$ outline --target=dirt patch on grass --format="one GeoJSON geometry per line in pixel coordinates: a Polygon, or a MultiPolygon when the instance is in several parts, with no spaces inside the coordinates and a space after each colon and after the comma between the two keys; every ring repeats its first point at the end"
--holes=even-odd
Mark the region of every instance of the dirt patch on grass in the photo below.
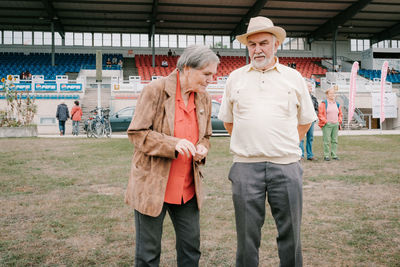
{"type": "Polygon", "coordinates": [[[89,187],[90,190],[99,194],[112,196],[112,195],[116,196],[120,196],[125,194],[125,189],[120,187],[111,186],[107,184],[101,184],[97,185],[93,185],[89,187]]]}

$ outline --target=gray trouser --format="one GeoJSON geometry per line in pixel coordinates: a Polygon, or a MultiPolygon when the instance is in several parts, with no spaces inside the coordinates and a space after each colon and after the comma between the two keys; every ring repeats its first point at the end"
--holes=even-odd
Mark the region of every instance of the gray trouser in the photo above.
{"type": "Polygon", "coordinates": [[[258,250],[260,246],[261,232],[265,217],[265,205],[266,197],[271,208],[271,212],[275,220],[278,232],[277,242],[280,261],[280,266],[290,267],[295,266],[302,266],[302,259],[300,235],[300,230],[302,211],[302,175],[303,171],[299,162],[288,164],[276,164],[268,162],[246,163],[241,163],[235,162],[231,168],[229,175],[232,185],[233,200],[235,212],[237,235],[237,245],[236,266],[240,267],[244,266],[249,267],[258,266],[259,262],[258,250]]]}
{"type": "Polygon", "coordinates": [[[144,266],[159,266],[160,261],[162,230],[163,223],[167,210],[174,226],[176,237],[177,267],[194,267],[198,266],[200,257],[200,235],[199,212],[196,197],[193,197],[190,201],[181,205],[170,204],[164,203],[161,214],[157,217],[153,217],[142,214],[135,210],[136,243],[135,266],[141,267],[144,266]]]}
{"type": "Polygon", "coordinates": [[[74,121],[73,119],[72,124],[72,134],[74,135],[78,135],[79,133],[79,121],[74,121]]]}

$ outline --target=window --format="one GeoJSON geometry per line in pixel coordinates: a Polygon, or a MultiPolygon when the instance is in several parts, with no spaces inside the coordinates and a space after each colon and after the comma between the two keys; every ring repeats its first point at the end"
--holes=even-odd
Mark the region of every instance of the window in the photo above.
{"type": "Polygon", "coordinates": [[[74,45],[77,46],[82,46],[83,44],[83,33],[74,33],[74,45]]]}
{"type": "Polygon", "coordinates": [[[196,35],[196,44],[199,45],[204,45],[204,36],[202,35],[196,35]]]}
{"type": "Polygon", "coordinates": [[[303,38],[298,38],[298,49],[301,50],[305,50],[305,39],[303,38]]]}
{"type": "Polygon", "coordinates": [[[230,48],[230,36],[223,36],[222,38],[223,48],[230,48]]]}
{"type": "Polygon", "coordinates": [[[0,44],[2,44],[2,31],[0,29],[0,44]]]}
{"type": "Polygon", "coordinates": [[[72,46],[73,44],[73,33],[71,32],[66,32],[65,35],[65,45],[68,46],[72,46]]]}
{"type": "Polygon", "coordinates": [[[213,36],[208,35],[206,36],[205,37],[205,46],[209,47],[210,48],[214,47],[213,46],[213,36]]]}
{"type": "Polygon", "coordinates": [[[170,34],[169,37],[169,47],[171,47],[176,48],[177,46],[177,35],[173,34],[170,34]]]}
{"type": "Polygon", "coordinates": [[[188,36],[187,37],[187,42],[188,46],[193,45],[197,44],[196,43],[196,39],[195,36],[190,35],[188,36]]]}
{"type": "Polygon", "coordinates": [[[22,32],[18,31],[14,31],[14,34],[13,39],[14,39],[13,43],[16,44],[22,44],[22,32]]]}
{"type": "Polygon", "coordinates": [[[350,44],[350,50],[353,51],[363,51],[369,49],[371,47],[370,42],[370,40],[366,39],[351,39],[350,44]]]}
{"type": "Polygon", "coordinates": [[[51,45],[52,43],[52,39],[51,32],[45,32],[43,33],[44,39],[44,40],[43,44],[46,45],[51,45]]]}
{"type": "Polygon", "coordinates": [[[56,123],[56,118],[54,117],[41,117],[40,120],[40,125],[55,125],[56,123]]]}
{"type": "Polygon", "coordinates": [[[139,47],[140,45],[140,35],[138,34],[131,34],[131,46],[134,47],[139,47]]]}
{"type": "Polygon", "coordinates": [[[290,38],[285,38],[285,39],[282,45],[282,50],[290,50],[290,38]]]}
{"type": "Polygon", "coordinates": [[[148,34],[140,34],[140,47],[149,47],[149,43],[148,34]]]}
{"type": "Polygon", "coordinates": [[[92,46],[92,33],[85,33],[83,34],[84,36],[84,46],[92,46]]]}
{"type": "Polygon", "coordinates": [[[168,47],[168,35],[160,35],[160,47],[168,47]]]}
{"type": "Polygon", "coordinates": [[[398,41],[396,40],[392,40],[391,45],[392,48],[398,48],[398,41]]]}
{"type": "MultiPolygon", "coordinates": [[[[155,47],[159,47],[159,44],[160,40],[158,39],[160,39],[158,34],[154,34],[156,35],[153,35],[153,37],[155,40],[154,41],[154,45],[155,47]]],[[[151,47],[153,44],[153,40],[151,40],[152,42],[151,43],[151,47]]]]}
{"type": "Polygon", "coordinates": [[[187,46],[186,39],[186,35],[179,35],[178,38],[178,46],[181,48],[186,48],[187,46]]]}
{"type": "Polygon", "coordinates": [[[13,32],[11,31],[4,31],[4,44],[12,44],[13,42],[12,43],[13,39],[12,41],[13,36],[13,32]]]}
{"type": "Polygon", "coordinates": [[[94,33],[94,46],[102,46],[102,33],[94,33]]]}
{"type": "MultiPolygon", "coordinates": [[[[23,32],[23,44],[26,45],[32,45],[32,32],[28,31],[24,31],[26,32],[23,32]]],[[[0,40],[1,38],[1,33],[0,35],[0,40]]]]}
{"type": "Polygon", "coordinates": [[[298,39],[296,38],[290,38],[291,42],[290,40],[290,49],[293,50],[298,50],[298,39]]]}
{"type": "Polygon", "coordinates": [[[37,45],[43,45],[43,33],[41,32],[34,32],[34,44],[37,45]]]}
{"type": "Polygon", "coordinates": [[[129,34],[122,34],[122,46],[125,47],[130,47],[131,39],[130,37],[132,36],[129,34]]]}
{"type": "Polygon", "coordinates": [[[233,49],[240,49],[241,47],[241,43],[237,40],[235,39],[232,44],[233,45],[233,49]]]}
{"type": "Polygon", "coordinates": [[[214,48],[222,48],[222,37],[220,36],[214,36],[213,45],[214,48]]]}
{"type": "Polygon", "coordinates": [[[55,45],[57,46],[61,46],[62,44],[62,39],[60,34],[58,33],[60,32],[55,32],[55,45]]]}
{"type": "Polygon", "coordinates": [[[103,36],[103,46],[111,46],[111,36],[112,38],[111,34],[107,33],[104,33],[103,36]]]}
{"type": "Polygon", "coordinates": [[[121,45],[121,34],[117,33],[113,33],[112,36],[112,46],[115,47],[120,47],[121,45]]]}
{"type": "Polygon", "coordinates": [[[363,41],[364,40],[357,40],[357,51],[363,51],[364,46],[363,41]]]}

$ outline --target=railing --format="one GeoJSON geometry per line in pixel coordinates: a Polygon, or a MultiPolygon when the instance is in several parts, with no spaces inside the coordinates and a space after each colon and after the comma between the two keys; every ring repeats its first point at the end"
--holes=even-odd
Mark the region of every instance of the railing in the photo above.
{"type": "MultiPolygon", "coordinates": [[[[363,113],[357,108],[355,108],[352,120],[355,120],[357,124],[357,126],[365,127],[366,125],[365,117],[363,113]]],[[[342,95],[338,95],[338,97],[341,101],[342,103],[342,107],[346,110],[344,111],[343,109],[343,117],[347,117],[348,112],[349,108],[349,102],[348,98],[344,95],[340,94],[342,95]]],[[[344,125],[346,125],[348,124],[343,121],[344,125]]]]}
{"type": "MultiPolygon", "coordinates": [[[[119,65],[115,65],[116,64],[112,65],[102,65],[102,69],[105,70],[121,70],[121,66],[119,65]]],[[[96,65],[82,65],[82,67],[80,68],[90,70],[96,69],[96,65]]]]}

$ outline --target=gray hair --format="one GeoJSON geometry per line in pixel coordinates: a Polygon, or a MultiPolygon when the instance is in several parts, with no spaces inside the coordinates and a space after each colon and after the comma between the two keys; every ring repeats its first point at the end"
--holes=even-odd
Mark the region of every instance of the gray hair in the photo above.
{"type": "Polygon", "coordinates": [[[180,72],[183,72],[184,67],[189,67],[195,69],[201,69],[205,67],[210,63],[213,62],[220,63],[220,61],[217,55],[209,48],[205,46],[199,45],[193,45],[188,47],[184,50],[177,63],[177,67],[180,72]]]}

